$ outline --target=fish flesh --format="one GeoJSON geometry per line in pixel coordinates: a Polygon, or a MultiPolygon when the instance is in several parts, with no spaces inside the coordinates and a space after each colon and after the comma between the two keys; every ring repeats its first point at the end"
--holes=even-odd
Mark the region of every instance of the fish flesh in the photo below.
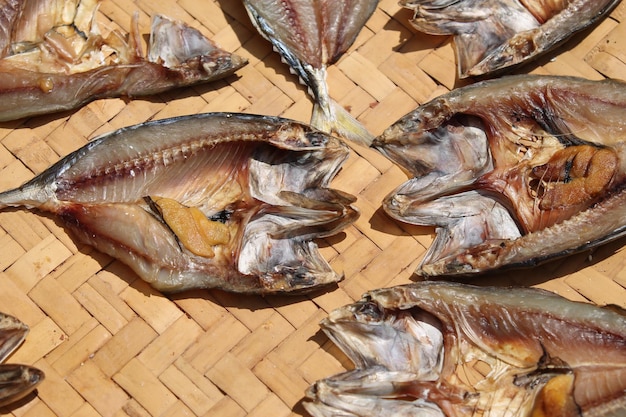
{"type": "Polygon", "coordinates": [[[411,224],[436,226],[436,237],[416,272],[424,276],[471,275],[506,267],[533,266],[551,259],[590,249],[623,236],[626,232],[626,84],[616,80],[593,81],[575,77],[519,75],[484,81],[454,90],[422,105],[393,124],[374,141],[373,146],[405,170],[411,178],[383,199],[383,209],[394,219],[411,224]]]}
{"type": "Polygon", "coordinates": [[[116,30],[103,35],[94,17],[100,1],[0,0],[0,121],[7,121],[43,114],[75,109],[95,99],[111,97],[135,97],[152,95],[175,88],[212,81],[228,76],[246,64],[248,60],[221,49],[199,31],[181,22],[157,14],[152,19],[147,54],[144,56],[137,12],[132,18],[129,36],[116,30]]]}
{"type": "Polygon", "coordinates": [[[421,32],[434,35],[452,35],[456,53],[458,74],[460,78],[491,75],[511,69],[554,50],[576,33],[596,23],[610,13],[621,0],[582,0],[560,1],[513,0],[401,0],[400,5],[415,12],[411,24],[421,32]]]}
{"type": "Polygon", "coordinates": [[[341,1],[323,0],[242,0],[253,24],[260,34],[269,41],[291,69],[309,89],[314,101],[311,125],[325,132],[337,135],[353,142],[370,146],[374,136],[345,109],[330,97],[327,84],[327,67],[338,61],[354,42],[360,31],[376,9],[379,0],[347,0],[341,1]]]}
{"type": "Polygon", "coordinates": [[[343,277],[334,271],[320,253],[314,239],[335,234],[357,219],[359,213],[352,205],[354,196],[327,187],[349,155],[348,147],[338,139],[303,124],[277,117],[227,113],[206,113],[147,122],[102,135],[67,156],[19,188],[0,193],[0,207],[28,207],[55,214],[78,239],[126,263],[143,279],[162,292],[174,292],[199,288],[214,288],[241,293],[263,293],[305,291],[338,281],[343,277]]]}
{"type": "Polygon", "coordinates": [[[22,344],[29,331],[29,327],[16,318],[12,316],[0,312],[0,407],[4,407],[21,399],[29,394],[42,382],[45,377],[44,373],[38,369],[27,365],[17,364],[4,364],[5,360],[22,344]]]}
{"type": "Polygon", "coordinates": [[[360,301],[334,310],[321,323],[324,332],[354,363],[355,369],[318,381],[309,388],[304,406],[315,417],[337,416],[504,417],[622,417],[626,408],[626,313],[618,308],[605,308],[586,303],[571,301],[550,292],[534,288],[477,287],[465,284],[430,281],[376,290],[365,294],[360,301]]]}

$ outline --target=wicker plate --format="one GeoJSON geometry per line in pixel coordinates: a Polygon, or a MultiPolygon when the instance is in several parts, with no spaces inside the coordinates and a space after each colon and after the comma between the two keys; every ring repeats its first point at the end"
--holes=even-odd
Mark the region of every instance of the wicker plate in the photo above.
{"type": "MultiPolygon", "coordinates": [[[[282,416],[306,414],[300,404],[305,389],[315,380],[346,369],[351,364],[319,330],[318,323],[330,310],[358,299],[365,290],[412,281],[412,273],[432,239],[432,229],[402,225],[389,219],[379,209],[382,197],[407,178],[398,168],[372,150],[356,147],[332,186],[358,196],[361,219],[341,235],[321,243],[323,253],[336,270],[344,271],[346,278],[335,291],[294,297],[243,297],[216,291],[201,291],[167,298],[151,289],[125,266],[88,247],[77,246],[53,220],[25,211],[0,212],[0,310],[17,316],[32,327],[26,342],[9,360],[33,364],[48,374],[36,395],[3,412],[18,416],[282,416]]],[[[303,87],[252,27],[241,3],[235,0],[200,1],[196,0],[103,0],[97,17],[105,28],[119,25],[127,32],[132,12],[139,10],[141,28],[147,32],[150,16],[157,12],[189,22],[226,49],[247,57],[251,62],[236,75],[210,85],[180,90],[145,100],[99,100],[75,112],[0,125],[0,190],[20,184],[100,133],[147,120],[208,111],[227,111],[280,115],[308,123],[313,106],[303,87]]],[[[399,7],[396,0],[383,0],[349,52],[329,72],[330,94],[362,121],[375,136],[420,103],[458,86],[453,50],[448,38],[422,35],[409,27],[410,12],[399,7]]],[[[482,282],[541,286],[572,299],[626,306],[626,264],[621,241],[529,271],[490,277],[482,282]]],[[[596,79],[605,77],[626,78],[626,25],[622,21],[626,6],[620,6],[598,26],[578,35],[549,58],[523,70],[530,72],[575,75],[596,79]]]]}

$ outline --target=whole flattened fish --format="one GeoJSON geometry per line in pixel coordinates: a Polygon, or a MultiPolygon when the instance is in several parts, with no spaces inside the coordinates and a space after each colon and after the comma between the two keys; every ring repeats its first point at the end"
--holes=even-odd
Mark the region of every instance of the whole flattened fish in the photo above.
{"type": "Polygon", "coordinates": [[[330,97],[327,84],[327,67],[339,60],[354,42],[357,36],[378,5],[378,0],[243,0],[244,4],[252,22],[261,35],[271,42],[275,50],[308,87],[315,101],[311,121],[313,126],[323,131],[369,146],[374,138],[362,124],[355,119],[341,106],[330,97]]]}
{"type": "Polygon", "coordinates": [[[18,364],[5,364],[3,363],[14,350],[21,345],[29,331],[29,327],[14,317],[0,312],[0,407],[6,406],[23,398],[33,391],[43,380],[45,376],[41,370],[30,366],[18,364]]]}
{"type": "Polygon", "coordinates": [[[423,282],[368,292],[359,302],[334,310],[321,324],[324,331],[355,364],[356,369],[318,381],[308,390],[305,408],[315,417],[335,416],[508,417],[621,417],[626,409],[626,318],[624,312],[568,300],[550,292],[531,288],[476,287],[457,283],[423,282]]]}
{"type": "Polygon", "coordinates": [[[0,194],[0,208],[9,206],[34,208],[55,214],[78,239],[124,262],[153,287],[166,293],[198,288],[214,288],[243,293],[271,293],[309,290],[342,279],[320,254],[313,239],[336,234],[359,216],[351,204],[356,198],[327,187],[348,156],[347,146],[337,139],[303,124],[280,118],[241,114],[208,113],[143,123],[102,135],[66,157],[21,187],[0,194]]]}
{"type": "Polygon", "coordinates": [[[509,76],[460,88],[424,104],[392,125],[372,145],[406,170],[412,178],[385,198],[383,204],[385,211],[395,219],[414,224],[436,226],[436,236],[417,272],[425,276],[474,274],[505,267],[532,266],[550,259],[589,249],[623,236],[626,231],[626,84],[616,81],[593,81],[570,77],[544,76],[509,76]]]}
{"type": "Polygon", "coordinates": [[[153,16],[147,56],[143,54],[137,14],[133,17],[129,37],[116,30],[105,37],[101,34],[94,17],[99,1],[87,0],[78,2],[47,0],[0,0],[0,122],[77,108],[95,99],[120,96],[133,97],[151,95],[178,87],[212,81],[229,75],[247,63],[245,59],[222,50],[197,30],[177,21],[159,15],[153,16]]]}
{"type": "Polygon", "coordinates": [[[511,0],[401,0],[400,5],[415,11],[414,18],[410,21],[414,27],[425,33],[436,35],[453,35],[457,59],[458,73],[461,78],[491,74],[526,62],[553,50],[567,40],[574,34],[595,23],[606,16],[621,0],[573,0],[569,1],[511,0]]]}

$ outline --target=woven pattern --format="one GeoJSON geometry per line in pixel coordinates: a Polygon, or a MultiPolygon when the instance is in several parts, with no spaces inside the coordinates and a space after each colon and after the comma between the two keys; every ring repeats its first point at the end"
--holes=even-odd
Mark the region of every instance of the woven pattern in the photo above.
{"type": "MultiPolygon", "coordinates": [[[[0,310],[18,317],[32,328],[26,342],[9,360],[31,364],[47,373],[35,396],[1,412],[22,417],[31,416],[275,416],[306,415],[300,403],[306,388],[316,380],[347,369],[352,365],[319,329],[318,322],[333,309],[356,300],[369,289],[410,282],[415,268],[432,239],[433,229],[409,226],[392,221],[379,209],[382,198],[407,178],[399,169],[375,151],[356,146],[332,186],[357,196],[361,218],[343,233],[321,243],[323,255],[346,277],[336,290],[292,297],[267,297],[241,296],[215,291],[199,291],[166,298],[136,277],[126,266],[86,246],[79,246],[52,219],[27,211],[0,212],[0,310]]],[[[128,32],[132,13],[139,11],[141,32],[148,32],[150,15],[159,13],[188,22],[225,48],[249,59],[249,64],[229,78],[209,85],[174,91],[144,100],[101,99],[73,112],[0,125],[0,189],[17,186],[99,134],[132,124],[178,115],[214,111],[242,112],[284,116],[307,123],[313,106],[305,90],[265,40],[253,28],[239,0],[194,1],[190,0],[103,0],[97,16],[104,28],[120,27],[128,32]]],[[[328,70],[330,95],[354,114],[375,135],[423,102],[462,84],[456,81],[455,57],[449,38],[423,35],[409,27],[410,12],[399,7],[396,0],[383,0],[347,55],[328,70]]],[[[626,306],[626,262],[621,241],[532,270],[495,275],[479,280],[483,283],[534,285],[554,291],[571,299],[626,306]]],[[[623,21],[626,5],[621,5],[599,25],[578,35],[549,57],[523,69],[527,72],[582,76],[592,79],[610,77],[626,79],[626,25],[623,21]]]]}

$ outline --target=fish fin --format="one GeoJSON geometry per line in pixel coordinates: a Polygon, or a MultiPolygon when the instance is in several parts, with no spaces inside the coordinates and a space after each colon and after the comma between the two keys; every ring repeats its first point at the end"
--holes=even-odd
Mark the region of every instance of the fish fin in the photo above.
{"type": "Polygon", "coordinates": [[[346,139],[352,142],[368,147],[373,143],[374,137],[367,129],[364,125],[351,115],[345,108],[335,101],[330,98],[329,103],[330,109],[325,109],[316,102],[314,106],[311,121],[311,125],[316,128],[325,132],[336,135],[341,138],[346,139]]]}
{"type": "MultiPolygon", "coordinates": [[[[284,218],[298,221],[290,226],[284,225],[270,234],[273,239],[287,239],[297,237],[302,240],[312,239],[318,237],[327,237],[336,233],[355,221],[359,216],[358,210],[340,200],[342,193],[337,193],[338,199],[326,201],[312,199],[297,193],[282,191],[279,196],[294,206],[274,206],[265,210],[266,213],[271,213],[284,218]]],[[[327,195],[333,190],[327,190],[327,195]]]]}
{"type": "Polygon", "coordinates": [[[196,29],[187,25],[183,22],[171,19],[161,15],[153,16],[149,42],[148,61],[160,64],[167,68],[178,68],[185,67],[195,60],[200,60],[200,66],[210,79],[222,78],[231,74],[248,63],[247,59],[231,53],[222,49],[214,42],[196,29]],[[210,59],[210,65],[206,65],[201,61],[210,59]]]}

